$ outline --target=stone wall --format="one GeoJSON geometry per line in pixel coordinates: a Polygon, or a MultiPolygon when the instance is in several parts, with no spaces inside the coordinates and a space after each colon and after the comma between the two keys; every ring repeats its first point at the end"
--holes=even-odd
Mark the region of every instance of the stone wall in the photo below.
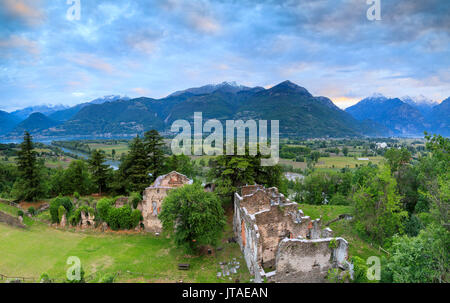
{"type": "Polygon", "coordinates": [[[267,188],[257,185],[243,187],[241,191],[242,196],[235,192],[234,207],[234,232],[245,258],[249,270],[255,277],[255,282],[261,282],[265,279],[276,282],[314,282],[323,281],[329,269],[345,261],[347,254],[347,248],[345,240],[340,238],[331,238],[333,232],[328,228],[321,230],[320,219],[312,220],[298,209],[298,204],[287,199],[275,188],[267,188]],[[333,247],[334,242],[339,249],[333,247]],[[272,272],[266,273],[269,269],[272,272]]]}
{"type": "Polygon", "coordinates": [[[145,230],[149,232],[160,233],[162,230],[162,225],[157,215],[160,213],[163,200],[171,189],[177,188],[187,184],[192,184],[193,181],[178,172],[173,171],[171,173],[158,177],[150,187],[146,188],[143,194],[143,201],[139,203],[138,208],[141,212],[143,217],[143,222],[145,230]]]}

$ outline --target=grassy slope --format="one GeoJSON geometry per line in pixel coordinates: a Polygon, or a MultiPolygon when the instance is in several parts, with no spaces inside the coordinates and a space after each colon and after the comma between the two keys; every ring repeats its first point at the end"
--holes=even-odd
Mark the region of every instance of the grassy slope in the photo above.
{"type": "MultiPolygon", "coordinates": [[[[106,273],[113,274],[117,272],[123,272],[115,281],[124,282],[176,282],[180,280],[187,282],[233,282],[228,279],[219,279],[215,276],[220,269],[219,262],[227,262],[235,258],[240,262],[241,266],[238,273],[232,276],[233,280],[239,278],[241,282],[248,282],[251,277],[247,269],[239,248],[237,244],[222,243],[223,250],[217,252],[215,256],[207,256],[193,257],[185,255],[183,251],[175,247],[169,239],[145,234],[126,235],[122,234],[105,234],[90,232],[78,232],[58,230],[50,227],[43,223],[36,221],[30,228],[24,231],[0,223],[0,273],[10,276],[17,276],[38,278],[43,272],[47,272],[51,277],[61,282],[65,277],[65,273],[69,266],[65,262],[70,255],[79,257],[90,281],[94,282],[99,280],[106,273]],[[179,263],[188,263],[192,265],[190,271],[181,271],[176,268],[179,263]],[[144,273],[144,275],[132,273],[144,273]]],[[[231,229],[229,225],[224,236],[230,236],[231,229]]]]}

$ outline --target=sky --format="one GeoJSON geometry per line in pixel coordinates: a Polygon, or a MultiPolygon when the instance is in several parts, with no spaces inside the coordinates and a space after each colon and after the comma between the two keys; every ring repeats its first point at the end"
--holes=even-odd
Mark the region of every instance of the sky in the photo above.
{"type": "Polygon", "coordinates": [[[329,97],[339,107],[344,108],[376,92],[391,97],[414,96],[423,95],[439,103],[450,95],[450,0],[381,0],[381,20],[368,21],[367,11],[371,6],[364,0],[155,0],[143,1],[99,0],[0,0],[0,110],[10,111],[28,106],[43,104],[74,105],[106,95],[118,94],[133,97],[143,96],[160,98],[178,90],[226,81],[235,81],[241,85],[270,87],[285,80],[289,80],[309,90],[313,95],[329,97]],[[68,17],[68,10],[76,6],[76,1],[80,3],[80,20],[68,17]]]}

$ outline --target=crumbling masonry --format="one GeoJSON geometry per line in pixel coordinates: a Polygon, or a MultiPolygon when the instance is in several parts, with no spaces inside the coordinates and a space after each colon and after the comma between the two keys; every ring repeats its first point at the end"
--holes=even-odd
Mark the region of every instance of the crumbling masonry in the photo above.
{"type": "Polygon", "coordinates": [[[150,187],[146,188],[143,195],[143,201],[139,203],[138,208],[142,214],[144,227],[147,232],[160,233],[162,230],[162,224],[158,217],[158,216],[161,211],[162,202],[167,195],[169,190],[183,186],[186,184],[192,184],[193,181],[184,175],[174,171],[173,171],[165,175],[159,176],[150,187]]]}
{"type": "Polygon", "coordinates": [[[328,228],[322,230],[320,226],[320,219],[312,220],[298,209],[298,204],[285,198],[283,194],[279,193],[277,188],[267,188],[257,185],[242,187],[241,194],[235,193],[234,218],[234,232],[245,258],[249,270],[255,277],[255,282],[324,282],[329,269],[336,268],[347,269],[349,265],[347,261],[348,253],[348,243],[344,238],[332,238],[332,230],[328,228]]]}

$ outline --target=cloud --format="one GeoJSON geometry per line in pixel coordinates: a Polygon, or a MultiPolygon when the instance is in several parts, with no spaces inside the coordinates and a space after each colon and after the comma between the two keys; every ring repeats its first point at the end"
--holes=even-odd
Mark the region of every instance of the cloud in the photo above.
{"type": "Polygon", "coordinates": [[[188,13],[187,18],[188,23],[194,28],[199,31],[208,34],[215,34],[219,32],[221,28],[219,24],[212,17],[203,15],[198,12],[190,12],[192,13],[188,13]]]}
{"type": "Polygon", "coordinates": [[[39,7],[42,2],[39,0],[1,0],[2,4],[5,14],[13,18],[18,18],[25,22],[27,25],[32,26],[38,25],[42,23],[45,16],[43,12],[39,7]]]}
{"type": "Polygon", "coordinates": [[[139,87],[135,88],[132,88],[131,91],[135,93],[139,96],[149,96],[151,93],[151,91],[147,89],[139,87]]]}
{"type": "Polygon", "coordinates": [[[82,53],[76,53],[78,54],[67,55],[67,60],[68,60],[79,65],[80,66],[85,67],[108,74],[112,74],[116,71],[114,67],[103,59],[97,56],[92,54],[82,53]]]}
{"type": "Polygon", "coordinates": [[[9,57],[17,55],[17,52],[23,51],[27,54],[36,57],[40,54],[40,48],[38,43],[25,37],[20,36],[16,35],[13,35],[6,39],[0,39],[0,49],[2,50],[0,53],[0,57],[9,57]]]}

